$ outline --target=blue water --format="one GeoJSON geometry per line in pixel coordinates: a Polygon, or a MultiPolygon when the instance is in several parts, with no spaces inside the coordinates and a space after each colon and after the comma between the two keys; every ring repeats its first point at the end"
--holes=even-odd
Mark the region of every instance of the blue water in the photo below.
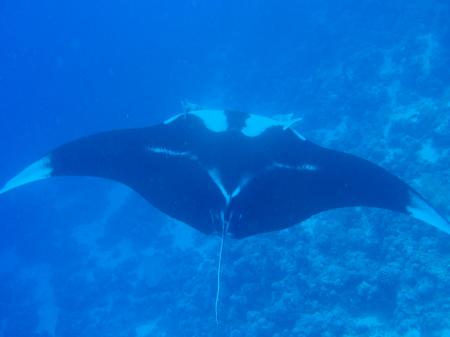
{"type": "MultiPolygon", "coordinates": [[[[373,160],[412,184],[448,217],[450,210],[450,3],[444,0],[380,1],[173,0],[58,1],[1,0],[0,13],[0,186],[19,170],[54,147],[80,136],[110,129],[151,125],[180,112],[182,99],[210,107],[228,108],[268,115],[291,113],[304,118],[296,128],[314,142],[373,160]]],[[[32,184],[0,196],[0,337],[41,336],[158,336],[384,336],[389,337],[450,336],[450,247],[448,235],[403,216],[382,211],[356,209],[327,212],[291,229],[237,241],[225,240],[219,307],[219,327],[216,323],[214,309],[219,238],[203,235],[164,216],[127,188],[111,182],[94,179],[61,178],[32,184]]]]}

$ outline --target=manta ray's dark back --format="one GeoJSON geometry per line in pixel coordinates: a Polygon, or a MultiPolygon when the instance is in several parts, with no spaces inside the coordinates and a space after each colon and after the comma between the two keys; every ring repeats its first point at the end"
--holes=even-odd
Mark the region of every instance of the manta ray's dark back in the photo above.
{"type": "Polygon", "coordinates": [[[355,156],[321,147],[307,140],[292,128],[293,120],[281,120],[233,111],[196,109],[173,117],[161,124],[145,128],[110,131],[82,138],[61,146],[30,166],[6,183],[0,194],[29,182],[54,176],[96,176],[118,181],[131,187],[159,210],[207,234],[224,231],[237,238],[278,230],[297,224],[317,213],[335,208],[361,206],[382,208],[411,215],[450,234],[450,224],[424,200],[420,195],[400,179],[373,163],[355,156]]]}

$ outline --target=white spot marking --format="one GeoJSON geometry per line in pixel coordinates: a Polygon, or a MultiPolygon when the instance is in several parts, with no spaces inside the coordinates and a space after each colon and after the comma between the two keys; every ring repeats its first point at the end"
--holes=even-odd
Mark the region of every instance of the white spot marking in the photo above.
{"type": "Polygon", "coordinates": [[[0,194],[4,193],[15,188],[25,184],[44,179],[48,178],[51,176],[53,169],[51,166],[51,161],[49,156],[47,156],[29,166],[22,171],[16,176],[7,182],[4,187],[0,190],[0,194]]]}
{"type": "Polygon", "coordinates": [[[419,196],[413,192],[410,192],[410,203],[406,210],[415,218],[433,226],[449,234],[450,234],[450,225],[447,220],[440,215],[424,200],[419,196]]]}
{"type": "Polygon", "coordinates": [[[208,110],[198,110],[189,112],[189,113],[201,119],[205,125],[208,129],[214,132],[225,132],[228,128],[228,124],[226,115],[224,110],[208,110]]]}

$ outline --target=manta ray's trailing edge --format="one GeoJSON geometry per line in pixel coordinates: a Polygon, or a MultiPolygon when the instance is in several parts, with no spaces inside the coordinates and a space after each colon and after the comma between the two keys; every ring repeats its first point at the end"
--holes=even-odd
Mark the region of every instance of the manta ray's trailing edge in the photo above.
{"type": "Polygon", "coordinates": [[[450,224],[415,191],[404,182],[380,167],[366,160],[344,153],[324,148],[309,142],[291,128],[292,121],[280,121],[261,116],[232,111],[194,109],[183,114],[177,115],[161,124],[145,128],[110,131],[82,138],[61,146],[30,166],[6,183],[0,194],[29,182],[56,176],[95,176],[115,180],[131,187],[159,210],[205,233],[221,233],[226,223],[226,232],[237,238],[278,230],[294,225],[320,212],[336,208],[362,206],[382,208],[407,214],[450,234],[450,224]]]}

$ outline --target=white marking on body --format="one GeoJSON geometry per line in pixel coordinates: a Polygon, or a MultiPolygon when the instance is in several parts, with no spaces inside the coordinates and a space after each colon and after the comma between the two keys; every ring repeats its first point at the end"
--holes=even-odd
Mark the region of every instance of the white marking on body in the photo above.
{"type": "Polygon", "coordinates": [[[190,152],[186,151],[180,151],[172,150],[167,148],[159,147],[148,147],[147,150],[151,152],[168,156],[179,157],[188,157],[188,158],[193,160],[197,160],[197,157],[191,154],[190,152]]]}
{"type": "Polygon", "coordinates": [[[232,198],[238,195],[241,191],[242,186],[240,184],[238,187],[237,186],[233,192],[232,191],[231,198],[232,198]]]}
{"type": "Polygon", "coordinates": [[[298,118],[293,118],[295,119],[289,118],[284,124],[284,125],[283,129],[285,130],[291,128],[296,124],[301,121],[302,121],[302,118],[300,117],[298,118]]]}
{"type": "Polygon", "coordinates": [[[51,176],[53,169],[51,166],[51,161],[49,156],[47,156],[34,163],[26,168],[13,178],[6,183],[4,187],[0,190],[0,194],[4,193],[15,188],[25,184],[44,179],[48,178],[51,176]]]}
{"type": "Polygon", "coordinates": [[[292,118],[292,114],[291,113],[285,121],[283,129],[284,130],[290,129],[299,139],[305,141],[306,139],[305,137],[296,130],[294,129],[294,125],[298,123],[304,119],[300,117],[298,118],[292,118]]]}
{"type": "Polygon", "coordinates": [[[184,114],[178,114],[176,115],[171,117],[163,122],[163,124],[169,124],[173,122],[177,119],[183,115],[184,114]]]}
{"type": "Polygon", "coordinates": [[[244,186],[248,183],[250,179],[248,178],[243,178],[238,186],[230,193],[228,192],[222,182],[220,177],[220,173],[216,169],[212,169],[207,171],[213,181],[219,189],[224,197],[226,202],[226,205],[229,205],[230,201],[239,194],[244,186]]]}
{"type": "Polygon", "coordinates": [[[263,133],[267,129],[276,126],[281,126],[285,123],[263,116],[257,115],[252,114],[246,119],[244,128],[241,131],[243,134],[249,137],[254,137],[259,135],[263,133]]]}
{"type": "Polygon", "coordinates": [[[291,126],[290,129],[300,140],[305,141],[306,141],[306,138],[301,134],[293,128],[291,126]]]}
{"type": "Polygon", "coordinates": [[[302,171],[317,171],[318,169],[318,167],[317,166],[312,164],[292,165],[276,162],[275,162],[268,168],[271,169],[279,168],[282,169],[286,169],[302,171]]]}
{"type": "Polygon", "coordinates": [[[268,129],[272,127],[283,127],[283,130],[291,129],[301,140],[305,140],[305,138],[291,127],[303,119],[299,118],[292,119],[290,114],[287,119],[275,119],[263,116],[251,114],[246,120],[244,128],[241,131],[243,134],[249,137],[254,137],[258,136],[268,129]]]}
{"type": "Polygon", "coordinates": [[[243,187],[245,187],[250,180],[250,178],[248,177],[246,177],[242,179],[240,183],[234,190],[231,194],[231,198],[233,198],[237,196],[241,191],[243,187]]]}
{"type": "MultiPolygon", "coordinates": [[[[269,128],[278,126],[286,130],[290,129],[300,140],[305,140],[307,139],[292,127],[303,118],[294,118],[290,115],[283,115],[287,117],[272,118],[258,115],[250,114],[245,122],[245,126],[242,128],[241,133],[249,137],[257,137],[269,128]]],[[[199,118],[210,131],[217,132],[224,132],[228,130],[228,123],[225,110],[213,109],[203,109],[196,105],[189,104],[185,109],[185,112],[180,114],[174,115],[162,123],[166,125],[171,123],[178,119],[178,118],[187,114],[193,115],[199,118]]]]}
{"type": "Polygon", "coordinates": [[[433,226],[449,234],[450,234],[450,226],[449,222],[440,215],[424,200],[419,196],[413,192],[410,192],[410,204],[407,206],[407,210],[411,216],[415,218],[433,226]]]}
{"type": "Polygon", "coordinates": [[[189,114],[193,115],[197,117],[202,120],[206,127],[210,130],[214,132],[223,132],[228,130],[228,124],[227,117],[224,110],[213,110],[206,109],[204,110],[198,110],[189,112],[189,114]]]}
{"type": "Polygon", "coordinates": [[[219,172],[215,169],[212,169],[207,171],[213,181],[219,189],[224,197],[227,205],[228,205],[230,200],[230,196],[221,181],[219,172]]]}

